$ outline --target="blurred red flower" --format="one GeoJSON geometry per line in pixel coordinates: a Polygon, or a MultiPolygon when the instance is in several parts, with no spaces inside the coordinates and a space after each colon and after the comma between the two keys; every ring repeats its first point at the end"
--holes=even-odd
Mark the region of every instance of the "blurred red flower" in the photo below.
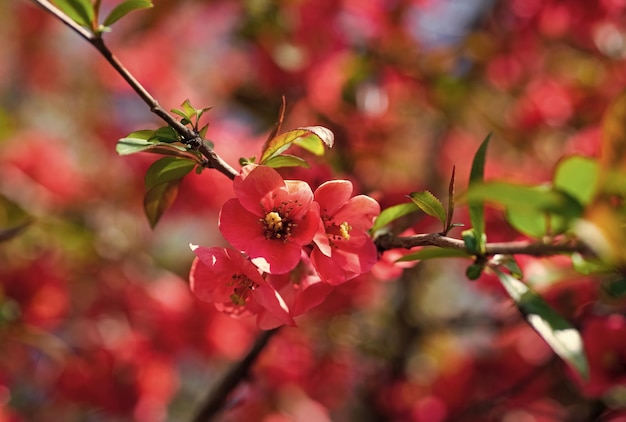
{"type": "Polygon", "coordinates": [[[626,386],[626,317],[618,314],[588,318],[583,324],[582,333],[585,349],[589,363],[590,373],[589,381],[585,383],[581,382],[581,388],[584,394],[595,397],[602,395],[612,388],[619,385],[626,386]]]}

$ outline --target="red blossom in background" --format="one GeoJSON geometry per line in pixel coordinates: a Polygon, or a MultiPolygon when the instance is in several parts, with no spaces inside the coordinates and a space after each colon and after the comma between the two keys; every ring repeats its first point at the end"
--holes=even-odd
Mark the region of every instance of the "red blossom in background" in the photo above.
{"type": "Polygon", "coordinates": [[[285,180],[273,169],[265,166],[247,165],[234,180],[234,189],[237,197],[226,202],[222,208],[219,219],[219,227],[222,234],[233,246],[249,255],[252,262],[265,272],[279,274],[287,272],[294,268],[300,259],[301,247],[311,242],[318,227],[319,215],[318,205],[313,202],[313,193],[306,182],[285,180]]]}
{"type": "Polygon", "coordinates": [[[626,317],[620,314],[613,314],[605,317],[591,317],[583,323],[582,334],[590,366],[590,378],[588,382],[582,382],[579,377],[575,378],[580,382],[582,391],[587,395],[593,397],[601,396],[613,388],[618,387],[623,388],[626,384],[626,317]]]}
{"type": "MultiPolygon", "coordinates": [[[[591,374],[588,382],[568,373],[545,342],[523,323],[498,277],[488,274],[469,284],[462,273],[465,259],[395,262],[416,249],[391,249],[378,255],[367,232],[377,211],[372,200],[354,198],[350,181],[326,182],[340,173],[387,206],[404,200],[409,191],[428,189],[444,200],[452,165],[456,166],[457,193],[462,193],[475,148],[487,132],[494,132],[484,178],[535,184],[552,180],[554,162],[571,153],[597,157],[607,153],[605,110],[626,84],[625,0],[514,0],[510,2],[357,1],[305,0],[294,2],[180,2],[161,0],[151,10],[131,14],[102,37],[166,110],[188,97],[196,105],[216,107],[208,116],[210,144],[227,164],[260,147],[285,93],[287,109],[282,127],[297,127],[316,121],[329,126],[339,140],[325,160],[306,150],[307,166],[276,170],[263,166],[245,166],[233,184],[213,168],[186,177],[162,224],[150,233],[141,210],[142,176],[155,155],[115,156],[113,140],[146,126],[148,114],[131,87],[77,40],[73,45],[66,29],[27,2],[2,2],[0,40],[0,122],[0,392],[0,421],[114,419],[153,422],[190,419],[204,386],[214,385],[227,362],[242,359],[259,330],[301,322],[301,328],[278,331],[248,374],[223,403],[219,420],[309,421],[374,419],[412,421],[626,421],[626,312],[624,280],[608,283],[604,273],[573,274],[569,255],[516,259],[531,287],[582,333],[591,374]],[[183,238],[205,245],[221,243],[220,231],[236,249],[197,247],[189,284],[183,279],[192,257],[179,242],[183,238]],[[35,219],[21,235],[3,242],[22,210],[35,219]],[[212,221],[229,198],[220,215],[220,230],[212,221]]],[[[489,243],[522,240],[500,208],[485,210],[485,227],[489,243]]],[[[391,236],[439,232],[438,222],[420,212],[403,216],[388,227],[391,236]]],[[[455,213],[452,223],[472,224],[464,208],[455,213]]],[[[94,14],[101,22],[117,0],[94,14]]],[[[462,229],[453,229],[448,236],[460,239],[462,229]]],[[[100,2],[55,2],[56,6],[100,2]]],[[[626,132],[618,112],[619,137],[626,132]]],[[[559,234],[549,229],[542,241],[559,234]]]]}
{"type": "Polygon", "coordinates": [[[353,187],[351,182],[344,180],[334,180],[322,184],[315,192],[314,196],[320,207],[321,218],[320,227],[314,239],[315,247],[311,255],[311,261],[323,280],[333,285],[340,284],[370,270],[377,260],[377,250],[371,238],[367,232],[371,227],[374,219],[380,212],[380,205],[373,199],[364,195],[359,195],[351,198],[353,187]]]}
{"type": "Polygon", "coordinates": [[[257,268],[253,265],[238,252],[231,249],[214,247],[210,248],[192,245],[192,249],[196,255],[190,274],[190,286],[195,295],[205,301],[214,303],[217,309],[232,316],[243,317],[255,315],[265,309],[284,324],[295,325],[283,300],[273,287],[263,279],[257,268]]]}

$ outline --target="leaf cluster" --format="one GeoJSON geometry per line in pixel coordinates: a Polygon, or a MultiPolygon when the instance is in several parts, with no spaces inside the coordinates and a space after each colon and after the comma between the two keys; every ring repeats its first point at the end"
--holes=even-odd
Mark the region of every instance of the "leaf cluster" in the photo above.
{"type": "MultiPolygon", "coordinates": [[[[149,152],[169,156],[156,161],[148,170],[146,176],[146,193],[144,199],[144,210],[152,228],[154,228],[163,214],[175,200],[180,181],[195,168],[198,175],[207,164],[195,146],[186,140],[172,127],[166,126],[153,130],[142,130],[136,131],[119,140],[116,146],[116,152],[120,155],[127,155],[142,152],[149,152]]],[[[284,152],[293,145],[295,145],[317,156],[324,155],[326,147],[331,148],[334,142],[334,134],[328,129],[321,126],[304,127],[278,134],[284,114],[284,105],[283,105],[278,123],[263,146],[258,164],[275,168],[296,166],[309,167],[308,163],[302,158],[284,152]]],[[[186,99],[179,108],[170,111],[181,118],[180,122],[190,127],[204,143],[207,148],[213,149],[213,143],[204,139],[209,125],[200,126],[200,119],[209,108],[197,109],[186,99]]],[[[256,163],[256,157],[239,159],[241,165],[256,163]]]]}
{"type": "MultiPolygon", "coordinates": [[[[541,239],[563,234],[574,235],[576,222],[582,218],[597,194],[600,170],[597,162],[589,158],[577,156],[567,157],[557,164],[552,184],[537,186],[527,186],[504,182],[483,180],[487,149],[490,141],[490,134],[481,144],[473,159],[467,191],[460,196],[456,201],[468,205],[471,227],[462,232],[463,248],[424,247],[399,259],[399,261],[411,261],[441,258],[467,258],[473,261],[467,268],[466,275],[471,280],[475,280],[486,270],[493,272],[526,320],[558,355],[567,362],[584,378],[588,377],[589,371],[581,337],[578,331],[558,313],[528,285],[522,281],[524,275],[512,255],[487,256],[487,242],[485,216],[485,202],[504,207],[508,222],[521,233],[541,239]]],[[[390,207],[382,211],[372,230],[376,232],[400,217],[419,210],[439,220],[443,227],[442,235],[446,235],[453,226],[452,221],[454,202],[454,174],[451,179],[448,198],[448,209],[444,208],[441,201],[428,191],[415,192],[408,195],[411,202],[390,207]]],[[[586,259],[578,254],[579,269],[588,271],[609,270],[606,266],[586,259]]],[[[621,279],[611,285],[612,290],[618,293],[626,291],[626,284],[621,279]]]]}
{"type": "Polygon", "coordinates": [[[152,0],[125,0],[115,6],[103,20],[102,23],[99,23],[99,16],[101,1],[97,0],[93,2],[89,0],[54,0],[54,2],[61,11],[80,26],[90,29],[96,35],[100,35],[111,30],[111,26],[131,12],[134,11],[153,7],[152,0]]]}

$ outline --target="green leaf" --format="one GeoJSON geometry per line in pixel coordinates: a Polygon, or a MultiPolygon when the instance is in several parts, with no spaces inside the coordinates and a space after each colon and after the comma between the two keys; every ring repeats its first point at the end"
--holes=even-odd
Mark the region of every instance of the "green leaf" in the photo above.
{"type": "Polygon", "coordinates": [[[181,107],[188,119],[191,119],[191,117],[197,115],[197,109],[192,106],[189,99],[187,99],[182,103],[181,107]]]}
{"type": "Polygon", "coordinates": [[[132,132],[124,138],[148,140],[153,137],[155,132],[154,130],[147,129],[145,130],[140,130],[132,132]]]}
{"type": "Polygon", "coordinates": [[[453,258],[457,257],[464,258],[470,258],[473,256],[463,250],[450,248],[428,247],[424,247],[424,248],[414,253],[408,254],[398,259],[396,262],[412,261],[419,260],[423,260],[439,258],[453,258]]]}
{"type": "MultiPolygon", "coordinates": [[[[540,238],[546,235],[555,235],[565,232],[568,228],[568,221],[562,217],[549,214],[539,210],[534,210],[522,207],[508,207],[506,211],[506,220],[518,231],[532,237],[540,238]]],[[[530,188],[540,192],[550,192],[549,186],[535,186],[530,188]]]]}
{"type": "Polygon", "coordinates": [[[144,198],[144,210],[149,222],[151,228],[154,228],[167,208],[169,208],[174,201],[177,195],[180,182],[180,179],[176,179],[168,182],[157,184],[147,191],[144,198]]]}
{"type": "Polygon", "coordinates": [[[476,263],[472,263],[466,270],[466,277],[470,280],[477,280],[481,275],[484,269],[484,265],[482,264],[476,263]]]}
{"type": "Polygon", "coordinates": [[[588,379],[589,371],[587,359],[584,351],[582,339],[578,331],[545,302],[542,298],[523,282],[512,276],[494,267],[493,269],[505,289],[527,321],[549,345],[555,353],[569,364],[580,374],[583,379],[588,379]]]}
{"type": "Polygon", "coordinates": [[[540,238],[546,235],[548,230],[548,223],[547,219],[550,218],[543,213],[526,210],[520,210],[516,208],[510,208],[506,210],[505,217],[509,224],[517,231],[531,237],[540,238]]]}
{"type": "Polygon", "coordinates": [[[151,147],[153,143],[148,141],[154,134],[155,131],[151,130],[141,130],[130,133],[128,136],[119,140],[116,146],[116,152],[120,155],[127,155],[143,151],[151,147]]]}
{"type": "Polygon", "coordinates": [[[169,154],[165,151],[171,151],[173,155],[176,151],[180,152],[184,152],[188,151],[183,146],[179,146],[158,142],[147,141],[147,140],[136,138],[123,138],[116,142],[115,151],[120,155],[127,155],[145,151],[148,152],[155,152],[159,154],[169,154]]]}
{"type": "Polygon", "coordinates": [[[491,259],[491,263],[497,265],[506,269],[516,278],[520,279],[523,277],[523,273],[521,269],[512,255],[506,255],[500,254],[495,256],[491,259]]]}
{"type": "Polygon", "coordinates": [[[265,164],[267,160],[282,153],[294,143],[306,149],[315,154],[320,155],[324,153],[324,145],[331,148],[334,142],[334,134],[328,129],[321,126],[314,126],[310,127],[305,127],[286,132],[271,139],[264,146],[262,155],[260,159],[260,164],[265,164]]]}
{"type": "Polygon", "coordinates": [[[447,210],[446,221],[444,230],[444,234],[448,235],[448,233],[452,227],[452,220],[454,212],[454,198],[455,176],[455,166],[453,166],[450,180],[448,188],[448,205],[447,210]]]}
{"type": "Polygon", "coordinates": [[[446,227],[446,212],[442,204],[439,199],[434,196],[431,192],[427,191],[423,191],[419,192],[414,192],[409,195],[410,199],[423,211],[430,216],[438,218],[442,225],[445,231],[446,227]]]}
{"type": "Polygon", "coordinates": [[[481,241],[480,242],[473,227],[462,232],[462,237],[464,241],[465,247],[467,252],[474,255],[484,255],[485,252],[486,236],[483,232],[481,241]]]}
{"type": "Polygon", "coordinates": [[[193,161],[202,166],[202,160],[197,154],[193,152],[187,151],[184,147],[175,145],[162,143],[158,143],[153,145],[153,147],[146,149],[145,152],[182,158],[193,161]]]}
{"type": "Polygon", "coordinates": [[[116,145],[116,152],[120,155],[127,155],[140,152],[145,151],[155,146],[155,143],[143,139],[137,138],[121,138],[116,145]]]}
{"type": "Polygon", "coordinates": [[[178,115],[182,118],[181,122],[184,124],[189,124],[194,116],[196,116],[197,111],[190,103],[189,99],[186,99],[181,105],[181,109],[172,109],[171,112],[178,115]]]}
{"type": "Polygon", "coordinates": [[[287,154],[283,154],[281,155],[275,156],[267,160],[264,165],[275,168],[286,167],[301,167],[310,168],[309,164],[304,160],[296,156],[287,154]]]}
{"type": "Polygon", "coordinates": [[[151,165],[147,171],[145,177],[145,182],[146,190],[148,191],[161,184],[182,179],[185,176],[195,167],[196,163],[190,160],[174,157],[166,157],[158,160],[151,165]]]}
{"type": "Polygon", "coordinates": [[[313,137],[309,136],[297,139],[294,142],[299,146],[319,156],[323,155],[325,151],[325,148],[332,148],[334,144],[334,133],[329,129],[322,126],[306,126],[298,129],[308,130],[315,135],[313,137]],[[318,139],[323,143],[320,144],[315,140],[318,139]]]}
{"type": "Polygon", "coordinates": [[[568,194],[557,190],[545,189],[539,189],[533,186],[520,185],[504,182],[489,182],[472,186],[465,195],[468,202],[481,201],[488,201],[501,204],[507,207],[514,208],[522,212],[537,212],[545,214],[553,214],[568,218],[576,218],[582,216],[583,208],[577,200],[568,194]]]}
{"type": "Polygon", "coordinates": [[[165,142],[159,142],[156,138],[169,139],[163,138],[164,134],[169,132],[169,130],[162,128],[156,131],[150,130],[144,130],[133,132],[126,137],[119,140],[116,146],[116,152],[120,155],[127,155],[142,152],[149,152],[166,155],[176,156],[189,159],[201,164],[200,158],[193,153],[188,151],[183,145],[177,145],[173,143],[165,142]],[[161,131],[159,135],[156,134],[161,131]]]}
{"type": "Polygon", "coordinates": [[[171,112],[181,117],[181,123],[185,125],[190,125],[199,133],[202,138],[205,136],[208,125],[206,125],[200,129],[198,129],[199,120],[204,113],[213,107],[208,107],[200,109],[197,109],[191,105],[189,99],[186,99],[181,105],[181,109],[172,109],[171,112]]]}
{"type": "Polygon", "coordinates": [[[170,126],[164,126],[154,131],[152,135],[148,140],[151,141],[156,141],[166,143],[170,143],[179,142],[180,138],[178,132],[170,126]]]}
{"type": "Polygon", "coordinates": [[[198,109],[196,111],[196,123],[197,123],[205,112],[212,109],[212,107],[204,107],[206,108],[198,109]]]}
{"type": "Polygon", "coordinates": [[[88,0],[54,0],[54,2],[62,12],[75,22],[80,25],[88,28],[92,28],[95,17],[95,12],[93,4],[88,0]]]}
{"type": "Polygon", "coordinates": [[[309,136],[306,136],[298,139],[293,143],[314,154],[315,155],[320,156],[324,155],[325,151],[324,143],[320,139],[317,135],[313,135],[309,136]]]}
{"type": "Polygon", "coordinates": [[[579,273],[584,275],[605,274],[613,272],[615,270],[614,267],[598,259],[589,258],[582,255],[578,253],[571,254],[572,265],[575,271],[579,273]]]}
{"type": "Polygon", "coordinates": [[[378,230],[395,220],[403,216],[419,210],[419,208],[412,202],[410,202],[389,207],[382,211],[376,219],[372,228],[371,231],[373,233],[378,230]]]}
{"type": "MultiPolygon", "coordinates": [[[[478,249],[480,251],[484,251],[483,235],[485,232],[484,205],[484,201],[479,198],[468,199],[468,203],[470,219],[477,240],[478,238],[481,242],[478,249]]],[[[469,189],[472,189],[476,185],[482,183],[484,179],[484,169],[486,158],[486,153],[491,136],[491,132],[481,144],[474,157],[471,169],[469,183],[469,189]]]]}
{"type": "Polygon", "coordinates": [[[188,115],[183,111],[178,109],[172,109],[171,112],[179,116],[183,119],[183,124],[185,124],[189,123],[190,119],[190,116],[186,116],[188,115]]]}
{"type": "Polygon", "coordinates": [[[590,203],[594,196],[597,188],[599,177],[599,165],[597,161],[588,157],[576,156],[571,156],[564,159],[558,164],[555,172],[553,184],[557,189],[567,193],[577,200],[580,203],[585,205],[590,203]]]}
{"type": "Polygon", "coordinates": [[[605,293],[612,298],[617,299],[623,299],[626,295],[626,279],[622,278],[616,278],[618,279],[608,280],[602,283],[602,287],[605,293]]]}
{"type": "Polygon", "coordinates": [[[106,26],[110,26],[129,13],[133,11],[141,9],[145,9],[153,7],[152,1],[148,0],[126,0],[116,6],[106,18],[102,24],[106,26]]]}

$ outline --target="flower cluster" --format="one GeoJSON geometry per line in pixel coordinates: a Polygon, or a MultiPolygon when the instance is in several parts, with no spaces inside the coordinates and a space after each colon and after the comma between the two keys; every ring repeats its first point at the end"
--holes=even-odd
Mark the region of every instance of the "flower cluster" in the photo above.
{"type": "Polygon", "coordinates": [[[373,199],[362,194],[352,197],[353,187],[351,181],[335,180],[323,183],[314,193],[305,181],[285,180],[271,167],[256,165],[246,165],[234,180],[235,198],[229,200],[223,205],[219,217],[219,228],[223,236],[235,249],[191,245],[196,256],[190,274],[191,289],[200,299],[215,303],[217,308],[233,316],[246,316],[257,315],[257,325],[266,329],[285,324],[294,325],[293,317],[299,315],[320,304],[334,287],[370,270],[377,260],[377,249],[368,234],[374,219],[380,212],[380,205],[373,199]]]}

